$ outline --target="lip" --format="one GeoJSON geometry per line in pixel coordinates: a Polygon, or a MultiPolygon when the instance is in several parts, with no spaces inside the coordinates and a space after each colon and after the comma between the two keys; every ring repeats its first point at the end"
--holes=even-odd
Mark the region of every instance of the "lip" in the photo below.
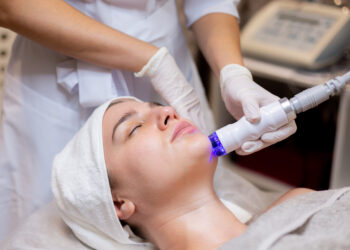
{"type": "Polygon", "coordinates": [[[185,134],[193,132],[197,130],[197,127],[196,127],[190,123],[186,121],[180,121],[175,127],[172,134],[171,141],[172,142],[177,138],[185,134]]]}

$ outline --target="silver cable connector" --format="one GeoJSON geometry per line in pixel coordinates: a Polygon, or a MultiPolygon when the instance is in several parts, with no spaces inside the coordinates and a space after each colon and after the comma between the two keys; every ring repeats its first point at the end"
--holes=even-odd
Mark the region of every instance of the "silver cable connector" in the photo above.
{"type": "Polygon", "coordinates": [[[290,121],[291,121],[295,119],[296,117],[296,113],[290,101],[285,97],[283,99],[282,97],[279,101],[283,109],[287,116],[289,122],[290,121]]]}

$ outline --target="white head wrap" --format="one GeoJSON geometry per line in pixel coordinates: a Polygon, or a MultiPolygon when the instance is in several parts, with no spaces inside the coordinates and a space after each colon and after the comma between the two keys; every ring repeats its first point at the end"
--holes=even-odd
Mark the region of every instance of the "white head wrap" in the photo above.
{"type": "MultiPolygon", "coordinates": [[[[136,247],[151,249],[152,245],[144,242],[133,234],[129,228],[122,226],[116,214],[111,194],[107,173],[104,156],[102,133],[102,121],[105,111],[114,99],[105,103],[96,109],[85,124],[60,153],[55,157],[52,170],[52,189],[57,207],[60,212],[61,216],[65,222],[79,239],[87,245],[96,249],[133,249],[136,247]]],[[[121,97],[117,100],[124,100],[122,99],[141,101],[132,97],[121,97]]]]}

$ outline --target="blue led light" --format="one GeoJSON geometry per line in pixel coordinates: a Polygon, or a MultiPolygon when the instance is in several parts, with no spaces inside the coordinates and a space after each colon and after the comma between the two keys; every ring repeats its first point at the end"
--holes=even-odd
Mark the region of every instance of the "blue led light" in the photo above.
{"type": "Polygon", "coordinates": [[[212,145],[212,151],[214,155],[219,156],[227,154],[217,135],[215,131],[214,133],[213,132],[209,137],[209,139],[212,145]]]}

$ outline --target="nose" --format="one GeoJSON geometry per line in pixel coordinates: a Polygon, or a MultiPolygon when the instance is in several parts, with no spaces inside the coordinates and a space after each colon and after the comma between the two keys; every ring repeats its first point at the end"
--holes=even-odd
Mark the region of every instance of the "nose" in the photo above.
{"type": "Polygon", "coordinates": [[[178,116],[174,108],[173,108],[169,106],[162,106],[164,107],[159,107],[159,109],[157,113],[157,124],[159,129],[164,130],[168,127],[169,122],[170,122],[173,120],[178,119],[178,116]]]}

